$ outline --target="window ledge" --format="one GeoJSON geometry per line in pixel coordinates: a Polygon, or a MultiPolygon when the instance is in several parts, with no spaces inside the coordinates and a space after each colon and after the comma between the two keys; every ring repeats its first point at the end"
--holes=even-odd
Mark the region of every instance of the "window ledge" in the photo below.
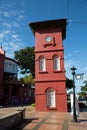
{"type": "Polygon", "coordinates": [[[56,110],[58,108],[54,107],[49,107],[46,109],[51,110],[56,110]]]}
{"type": "Polygon", "coordinates": [[[52,71],[55,73],[59,73],[64,72],[62,70],[58,70],[56,71],[52,71]]]}
{"type": "Polygon", "coordinates": [[[45,73],[49,73],[46,71],[40,71],[39,73],[41,74],[45,73]]]}

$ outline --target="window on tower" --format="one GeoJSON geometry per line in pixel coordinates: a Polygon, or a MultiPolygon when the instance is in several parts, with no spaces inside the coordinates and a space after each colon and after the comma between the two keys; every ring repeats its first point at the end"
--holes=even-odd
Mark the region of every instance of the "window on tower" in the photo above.
{"type": "Polygon", "coordinates": [[[60,71],[60,58],[58,56],[54,56],[53,59],[53,65],[54,71],[60,71]]]}
{"type": "Polygon", "coordinates": [[[46,91],[47,99],[47,107],[50,108],[55,108],[56,106],[56,94],[54,90],[53,89],[49,89],[46,91]]]}
{"type": "Polygon", "coordinates": [[[40,72],[42,72],[46,71],[46,61],[44,57],[40,57],[39,62],[39,68],[40,72]]]}

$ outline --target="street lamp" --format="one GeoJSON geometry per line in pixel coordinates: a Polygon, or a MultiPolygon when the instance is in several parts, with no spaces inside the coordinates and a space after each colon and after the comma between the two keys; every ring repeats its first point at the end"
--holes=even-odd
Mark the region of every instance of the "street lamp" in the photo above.
{"type": "Polygon", "coordinates": [[[76,107],[75,102],[75,72],[76,68],[74,66],[70,69],[72,70],[73,80],[73,121],[76,122],[77,122],[76,107]]]}
{"type": "Polygon", "coordinates": [[[24,99],[23,94],[24,84],[22,84],[22,108],[23,106],[23,101],[24,99]]]}

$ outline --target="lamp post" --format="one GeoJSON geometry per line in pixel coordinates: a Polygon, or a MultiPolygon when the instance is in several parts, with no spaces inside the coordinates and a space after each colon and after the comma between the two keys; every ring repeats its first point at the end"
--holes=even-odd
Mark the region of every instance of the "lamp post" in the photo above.
{"type": "Polygon", "coordinates": [[[24,99],[23,94],[24,84],[22,84],[22,108],[23,106],[23,101],[24,99]]]}
{"type": "Polygon", "coordinates": [[[73,80],[73,121],[76,122],[77,122],[76,107],[75,102],[75,72],[76,68],[74,66],[70,69],[72,70],[73,80]]]}

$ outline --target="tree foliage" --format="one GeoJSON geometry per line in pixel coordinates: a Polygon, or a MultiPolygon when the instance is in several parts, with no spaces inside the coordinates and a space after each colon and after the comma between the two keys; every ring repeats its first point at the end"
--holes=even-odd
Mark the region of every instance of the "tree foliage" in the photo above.
{"type": "Polygon", "coordinates": [[[82,92],[77,93],[79,94],[79,97],[83,97],[87,95],[86,92],[80,91],[82,92]]]}
{"type": "Polygon", "coordinates": [[[67,78],[66,79],[66,87],[67,89],[71,89],[73,87],[72,80],[67,78]]]}
{"type": "Polygon", "coordinates": [[[26,84],[31,84],[33,87],[35,84],[34,79],[32,75],[32,74],[28,75],[27,75],[22,78],[20,78],[20,82],[21,81],[26,84]]]}
{"type": "Polygon", "coordinates": [[[83,86],[81,86],[81,91],[86,91],[87,93],[87,80],[85,81],[84,82],[85,85],[83,86]]]}
{"type": "Polygon", "coordinates": [[[15,51],[14,53],[14,57],[19,64],[20,65],[21,73],[22,74],[27,74],[31,73],[33,76],[34,78],[35,76],[35,58],[34,47],[27,47],[23,49],[18,50],[20,51],[15,51]]]}
{"type": "Polygon", "coordinates": [[[83,82],[84,84],[84,86],[81,86],[81,92],[79,92],[79,96],[82,97],[83,97],[87,96],[87,80],[83,82]]]}

